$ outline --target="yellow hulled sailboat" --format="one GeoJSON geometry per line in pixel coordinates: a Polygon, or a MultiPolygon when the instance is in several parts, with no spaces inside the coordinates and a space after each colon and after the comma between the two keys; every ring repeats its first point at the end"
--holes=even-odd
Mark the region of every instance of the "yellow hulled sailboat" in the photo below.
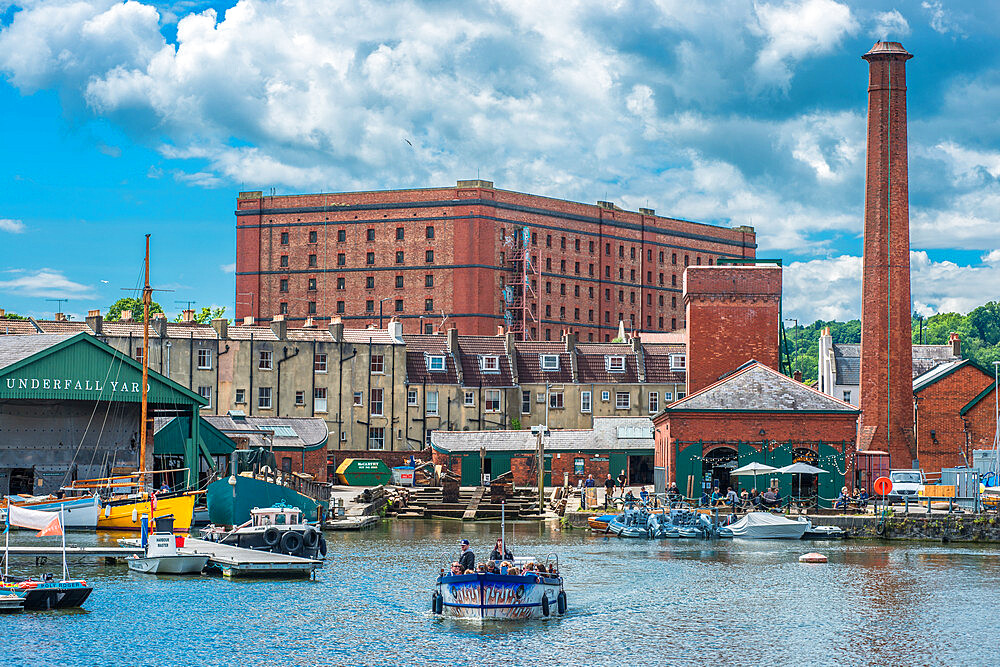
{"type": "Polygon", "coordinates": [[[83,490],[90,492],[101,489],[113,491],[111,497],[103,501],[97,523],[97,530],[120,531],[140,531],[141,516],[146,515],[154,521],[157,516],[173,515],[173,531],[187,533],[192,525],[196,492],[179,492],[150,493],[148,487],[146,465],[147,431],[149,425],[148,406],[149,313],[152,290],[149,279],[149,236],[147,233],[145,253],[145,276],[143,292],[143,341],[139,472],[133,474],[93,480],[79,480],[64,489],[68,491],[83,490]]]}

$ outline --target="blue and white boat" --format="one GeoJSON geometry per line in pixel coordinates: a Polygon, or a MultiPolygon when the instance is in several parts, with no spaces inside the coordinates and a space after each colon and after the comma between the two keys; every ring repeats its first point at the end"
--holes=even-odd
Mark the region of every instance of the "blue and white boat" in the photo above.
{"type": "Polygon", "coordinates": [[[10,504],[27,509],[56,513],[62,512],[63,525],[65,529],[96,530],[98,519],[100,515],[101,503],[99,495],[92,495],[57,498],[51,495],[43,496],[15,495],[5,497],[0,510],[0,521],[6,521],[6,507],[10,504]]]}
{"type": "Polygon", "coordinates": [[[503,574],[481,573],[455,575],[443,574],[439,576],[432,600],[433,611],[446,617],[476,619],[515,620],[539,619],[565,614],[568,606],[562,576],[529,572],[513,576],[503,574]]]}

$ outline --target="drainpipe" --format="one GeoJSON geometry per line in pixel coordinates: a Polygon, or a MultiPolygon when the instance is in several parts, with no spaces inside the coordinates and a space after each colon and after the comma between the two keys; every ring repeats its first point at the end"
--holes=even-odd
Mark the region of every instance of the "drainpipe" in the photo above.
{"type": "Polygon", "coordinates": [[[225,350],[219,351],[217,345],[217,352],[215,362],[215,385],[216,407],[215,414],[222,414],[219,410],[221,403],[219,396],[220,386],[220,363],[221,365],[220,357],[230,351],[230,347],[228,343],[225,343],[225,350]]]}
{"type": "Polygon", "coordinates": [[[281,365],[285,362],[299,354],[299,348],[295,347],[293,353],[289,355],[287,345],[283,349],[283,357],[277,361],[276,367],[277,366],[275,408],[275,416],[281,416],[280,403],[281,379],[281,365]]]}
{"type": "Polygon", "coordinates": [[[250,335],[249,346],[249,383],[247,403],[248,416],[252,416],[253,395],[253,332],[251,328],[250,335]]]}

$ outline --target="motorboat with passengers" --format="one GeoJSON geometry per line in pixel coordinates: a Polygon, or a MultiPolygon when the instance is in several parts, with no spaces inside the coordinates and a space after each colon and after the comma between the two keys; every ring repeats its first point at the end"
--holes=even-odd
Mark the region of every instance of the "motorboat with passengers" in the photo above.
{"type": "Polygon", "coordinates": [[[297,507],[290,507],[283,504],[278,504],[272,507],[252,508],[250,520],[228,531],[216,526],[209,526],[201,531],[203,539],[239,547],[316,559],[326,558],[327,544],[317,527],[305,521],[302,510],[297,507]]]}

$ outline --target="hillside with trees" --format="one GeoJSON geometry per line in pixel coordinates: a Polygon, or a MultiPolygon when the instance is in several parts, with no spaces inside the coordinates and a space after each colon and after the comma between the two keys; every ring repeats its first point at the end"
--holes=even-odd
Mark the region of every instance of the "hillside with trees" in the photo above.
{"type": "MultiPolygon", "coordinates": [[[[993,361],[1000,361],[1000,303],[992,301],[976,308],[966,315],[955,313],[940,313],[927,318],[922,318],[914,314],[912,321],[912,339],[914,343],[935,344],[947,344],[950,333],[955,332],[960,335],[963,355],[992,370],[993,361]]],[[[860,320],[852,320],[845,322],[819,320],[811,324],[786,328],[786,337],[792,370],[798,369],[802,371],[804,380],[813,381],[817,379],[818,344],[820,333],[824,327],[830,327],[833,343],[860,343],[860,320]]]]}

